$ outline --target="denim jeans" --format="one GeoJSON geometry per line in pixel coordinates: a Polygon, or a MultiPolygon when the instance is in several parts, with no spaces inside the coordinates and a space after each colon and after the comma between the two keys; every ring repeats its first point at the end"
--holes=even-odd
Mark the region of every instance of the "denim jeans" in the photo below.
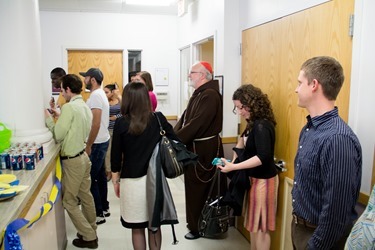
{"type": "Polygon", "coordinates": [[[91,177],[91,192],[93,196],[95,204],[96,212],[96,216],[103,216],[103,211],[109,209],[109,203],[107,199],[108,193],[107,181],[105,171],[104,163],[107,150],[109,145],[109,141],[106,142],[92,145],[90,159],[92,164],[90,173],[91,177]]]}

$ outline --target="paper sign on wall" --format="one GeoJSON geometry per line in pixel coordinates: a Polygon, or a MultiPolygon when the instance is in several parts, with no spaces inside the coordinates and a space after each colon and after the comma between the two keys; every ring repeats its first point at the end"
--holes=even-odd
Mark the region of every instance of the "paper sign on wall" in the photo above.
{"type": "Polygon", "coordinates": [[[155,71],[155,85],[158,86],[168,86],[169,82],[168,75],[168,68],[156,68],[155,71]]]}

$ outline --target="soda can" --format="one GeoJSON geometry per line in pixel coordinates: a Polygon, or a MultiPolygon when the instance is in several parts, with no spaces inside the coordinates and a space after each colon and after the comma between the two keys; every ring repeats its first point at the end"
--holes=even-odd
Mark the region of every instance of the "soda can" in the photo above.
{"type": "Polygon", "coordinates": [[[11,165],[11,169],[14,170],[21,170],[23,167],[22,155],[18,153],[14,153],[10,155],[11,165]]]}
{"type": "Polygon", "coordinates": [[[36,145],[37,149],[38,159],[40,160],[44,158],[43,147],[41,144],[38,144],[36,145]]]}
{"type": "Polygon", "coordinates": [[[20,142],[15,142],[17,143],[12,143],[11,146],[13,148],[18,148],[22,145],[21,144],[20,142]]]}
{"type": "Polygon", "coordinates": [[[10,156],[8,152],[4,152],[0,154],[0,169],[11,169],[11,167],[10,156]]]}
{"type": "Polygon", "coordinates": [[[31,152],[35,154],[35,158],[36,162],[39,162],[40,158],[39,160],[38,153],[38,148],[35,147],[35,146],[31,146],[33,147],[29,148],[28,152],[30,152],[31,154],[31,152]]]}
{"type": "Polygon", "coordinates": [[[24,166],[25,170],[34,170],[35,168],[36,163],[35,158],[35,154],[33,153],[25,153],[24,155],[23,153],[23,158],[24,166]]]}

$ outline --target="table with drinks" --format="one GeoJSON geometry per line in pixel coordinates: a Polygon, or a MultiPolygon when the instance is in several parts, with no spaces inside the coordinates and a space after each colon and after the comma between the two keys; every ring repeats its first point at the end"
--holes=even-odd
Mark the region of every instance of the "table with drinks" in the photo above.
{"type": "Polygon", "coordinates": [[[20,185],[26,185],[29,187],[13,197],[6,199],[0,200],[0,230],[5,229],[9,223],[18,218],[23,218],[27,213],[31,205],[35,200],[40,188],[41,188],[49,175],[55,170],[57,157],[61,146],[57,144],[50,148],[47,154],[39,153],[44,154],[38,156],[37,145],[31,146],[23,151],[12,151],[9,155],[10,166],[5,166],[8,164],[8,160],[4,163],[4,158],[0,163],[2,174],[12,174],[16,176],[20,185]]]}

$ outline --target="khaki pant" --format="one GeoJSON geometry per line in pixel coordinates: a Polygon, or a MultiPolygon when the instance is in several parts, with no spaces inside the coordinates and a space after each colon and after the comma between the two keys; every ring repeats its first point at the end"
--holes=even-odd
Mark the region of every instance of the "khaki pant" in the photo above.
{"type": "Polygon", "coordinates": [[[96,215],[93,197],[90,191],[91,183],[90,171],[91,169],[91,163],[86,153],[71,159],[62,160],[62,184],[63,204],[79,234],[82,234],[84,240],[89,241],[97,239],[96,230],[97,227],[96,222],[96,215]],[[81,210],[79,206],[79,199],[81,202],[81,210]]]}

